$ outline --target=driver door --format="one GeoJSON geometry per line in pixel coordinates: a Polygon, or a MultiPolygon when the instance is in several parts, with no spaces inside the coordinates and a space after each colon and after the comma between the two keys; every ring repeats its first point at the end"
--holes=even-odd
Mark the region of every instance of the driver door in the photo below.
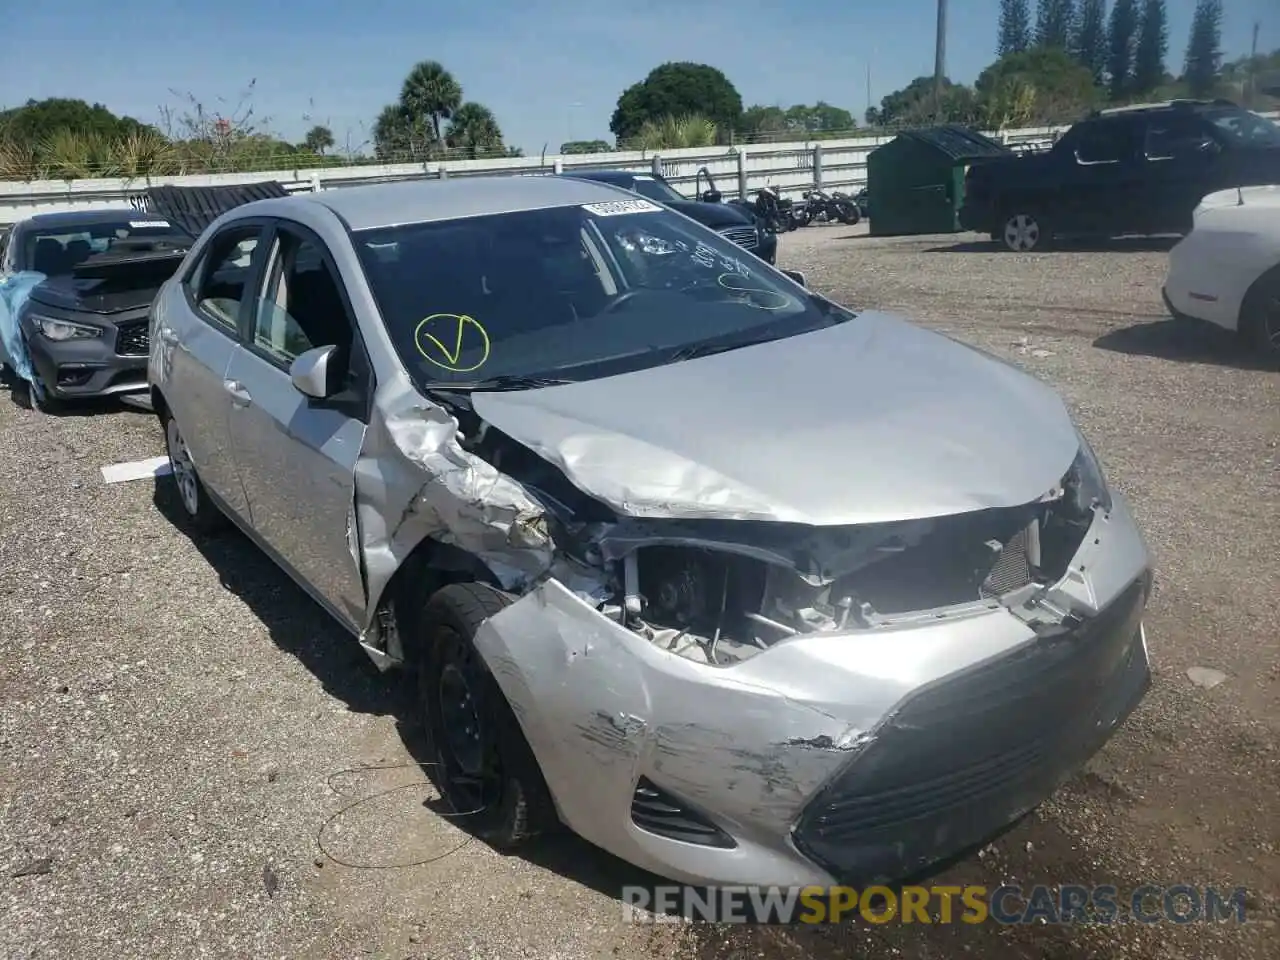
{"type": "Polygon", "coordinates": [[[230,434],[258,539],[315,598],[351,627],[363,623],[365,595],[354,513],[354,474],[368,418],[373,377],[341,279],[322,241],[305,228],[278,220],[270,240],[265,269],[248,317],[244,339],[226,373],[231,398],[230,434]],[[328,400],[309,399],[293,386],[289,371],[292,361],[307,349],[335,345],[347,358],[346,389],[328,400]]]}

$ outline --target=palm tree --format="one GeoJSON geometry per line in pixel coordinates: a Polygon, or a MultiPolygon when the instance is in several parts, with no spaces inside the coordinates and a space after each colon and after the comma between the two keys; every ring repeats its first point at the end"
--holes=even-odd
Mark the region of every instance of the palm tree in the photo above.
{"type": "Polygon", "coordinates": [[[470,158],[488,154],[501,154],[504,150],[502,134],[493,114],[487,107],[475,102],[467,102],[460,105],[453,114],[447,136],[448,147],[465,150],[470,158]]]}
{"type": "Polygon", "coordinates": [[[326,149],[333,147],[335,143],[333,135],[328,127],[321,125],[315,125],[305,136],[303,144],[304,148],[310,152],[319,155],[323,155],[326,149]]]}
{"type": "Polygon", "coordinates": [[[404,81],[399,101],[401,108],[414,120],[429,121],[437,142],[441,140],[441,126],[443,121],[451,118],[462,102],[462,89],[452,74],[436,61],[421,61],[413,67],[404,81]]]}

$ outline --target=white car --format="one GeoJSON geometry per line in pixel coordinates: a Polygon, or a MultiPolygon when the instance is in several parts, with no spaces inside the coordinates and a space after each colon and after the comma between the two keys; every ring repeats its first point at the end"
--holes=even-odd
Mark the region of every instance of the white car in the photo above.
{"type": "Polygon", "coordinates": [[[1163,294],[1166,305],[1174,317],[1191,317],[1241,334],[1250,345],[1273,357],[1280,357],[1280,184],[1219,191],[1205,197],[1194,213],[1194,229],[1171,250],[1163,294]]]}

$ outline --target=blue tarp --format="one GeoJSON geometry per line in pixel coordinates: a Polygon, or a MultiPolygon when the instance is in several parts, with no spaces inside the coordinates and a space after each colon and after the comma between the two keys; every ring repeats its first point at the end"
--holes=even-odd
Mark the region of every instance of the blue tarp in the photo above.
{"type": "Polygon", "coordinates": [[[45,274],[34,271],[21,271],[0,280],[0,361],[9,367],[23,380],[31,382],[34,376],[30,361],[18,324],[20,312],[32,289],[46,278],[45,274]]]}

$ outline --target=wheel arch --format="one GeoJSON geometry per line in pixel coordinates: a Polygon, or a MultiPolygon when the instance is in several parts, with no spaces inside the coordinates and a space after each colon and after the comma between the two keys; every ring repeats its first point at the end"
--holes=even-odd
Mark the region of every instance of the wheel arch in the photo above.
{"type": "Polygon", "coordinates": [[[1276,283],[1280,286],[1280,262],[1260,274],[1247,288],[1241,300],[1241,304],[1237,318],[1237,328],[1240,332],[1244,333],[1250,320],[1249,309],[1253,305],[1254,299],[1260,295],[1266,283],[1276,283]]]}

